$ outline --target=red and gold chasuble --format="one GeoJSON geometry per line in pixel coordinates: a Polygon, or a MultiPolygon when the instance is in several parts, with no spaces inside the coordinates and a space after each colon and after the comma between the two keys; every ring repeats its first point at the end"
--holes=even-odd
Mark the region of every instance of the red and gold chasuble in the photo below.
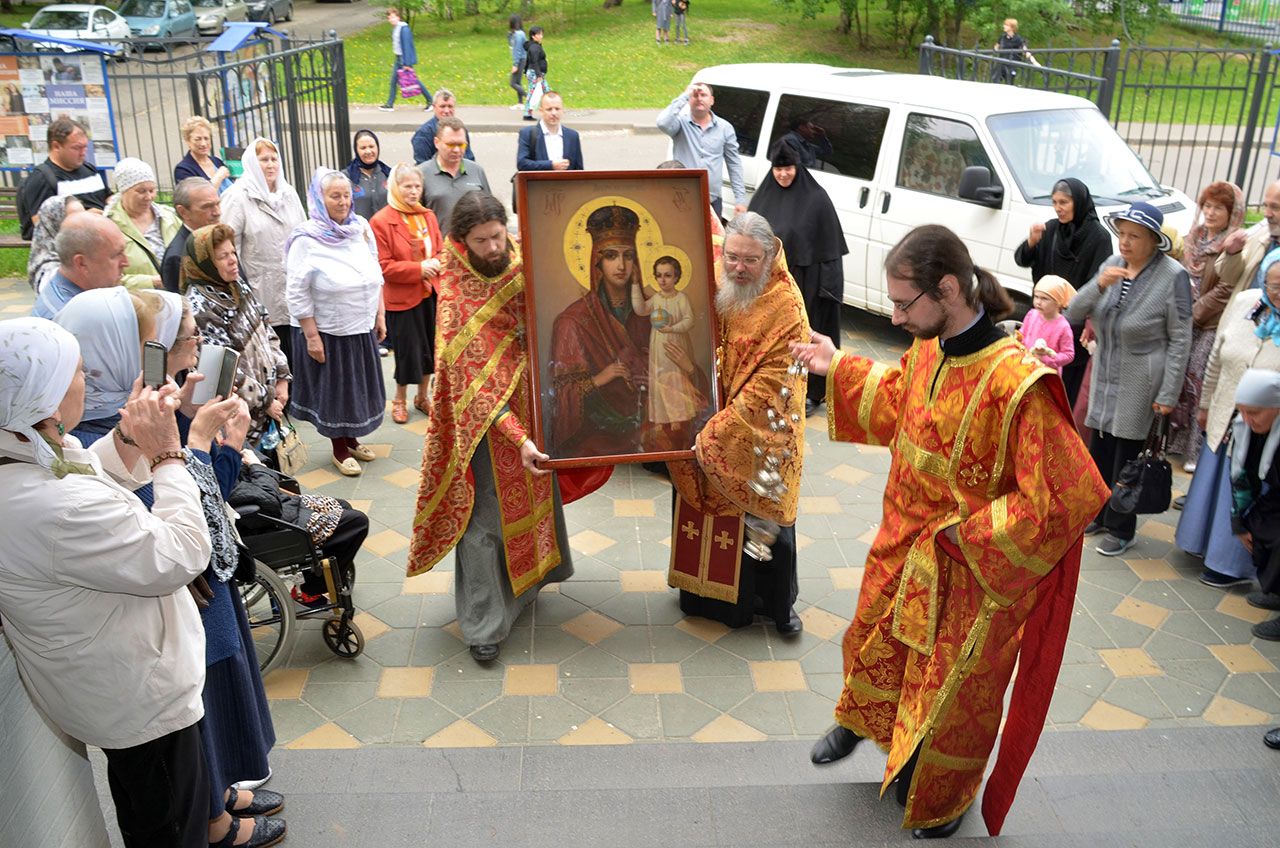
{"type": "MultiPolygon", "coordinates": [[[[427,426],[422,473],[408,566],[410,576],[429,570],[460,541],[470,519],[476,493],[469,464],[486,433],[500,509],[505,560],[513,592],[517,596],[541,581],[563,559],[555,535],[552,476],[533,477],[523,467],[519,449],[527,437],[523,423],[532,420],[525,324],[524,281],[518,248],[512,243],[509,268],[494,279],[482,276],[468,262],[464,246],[447,239],[444,266],[435,283],[438,291],[435,387],[427,426]]],[[[595,485],[608,478],[605,472],[595,485]]]]}
{"type": "Polygon", "coordinates": [[[997,835],[1043,724],[1061,660],[1075,592],[1084,529],[1109,495],[1076,431],[1061,382],[1049,368],[1023,362],[1024,347],[1008,338],[967,356],[944,357],[937,340],[916,341],[896,368],[837,353],[827,382],[830,438],[891,447],[893,458],[885,493],[883,522],[868,555],[856,613],[843,641],[845,686],[835,712],[838,723],[876,742],[889,753],[882,792],[919,747],[903,827],[930,827],[953,820],[972,805],[1001,725],[1003,697],[1016,663],[1021,662],[999,756],[984,797],[983,812],[990,833],[997,835]],[[955,524],[959,549],[941,535],[955,524]]]}
{"type": "Polygon", "coordinates": [[[794,385],[785,406],[778,396],[792,361],[789,344],[808,340],[810,334],[802,299],[780,248],[765,288],[746,313],[721,319],[717,355],[719,375],[725,395],[725,405],[704,427],[695,440],[695,460],[668,463],[676,494],[668,585],[706,597],[731,603],[737,602],[744,529],[743,514],[752,514],[785,525],[795,524],[804,444],[804,384],[794,385]],[[760,498],[747,485],[761,465],[752,450],[760,440],[792,453],[777,469],[788,488],[780,502],[760,498]],[[765,411],[771,406],[798,420],[785,432],[770,432],[765,411]]]}

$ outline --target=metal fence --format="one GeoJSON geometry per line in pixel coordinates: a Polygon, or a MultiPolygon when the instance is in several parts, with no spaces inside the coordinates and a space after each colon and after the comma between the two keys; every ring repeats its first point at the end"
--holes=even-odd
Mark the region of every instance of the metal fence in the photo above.
{"type": "Polygon", "coordinates": [[[1175,186],[1194,198],[1207,183],[1224,178],[1241,186],[1251,207],[1260,207],[1265,186],[1280,175],[1280,158],[1275,151],[1280,92],[1279,63],[1269,48],[1183,48],[1121,47],[1118,39],[1107,48],[1034,50],[1034,62],[1010,59],[989,50],[963,50],[941,47],[928,37],[920,48],[919,73],[959,79],[1001,82],[1029,88],[1079,95],[1094,102],[1162,184],[1175,186]]]}
{"type": "Polygon", "coordinates": [[[1266,38],[1273,37],[1280,33],[1280,2],[1274,0],[1165,0],[1165,5],[1182,22],[1223,32],[1266,38]]]}

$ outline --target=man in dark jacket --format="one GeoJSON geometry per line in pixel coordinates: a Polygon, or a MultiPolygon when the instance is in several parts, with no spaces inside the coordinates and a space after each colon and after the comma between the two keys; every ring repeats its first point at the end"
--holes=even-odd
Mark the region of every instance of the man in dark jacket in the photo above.
{"type": "Polygon", "coordinates": [[[160,272],[162,283],[167,291],[178,293],[182,259],[185,254],[185,246],[192,231],[220,222],[220,201],[216,186],[208,180],[200,177],[189,177],[179,182],[175,188],[173,199],[176,212],[184,225],[169,244],[162,258],[160,272]]]}
{"type": "MultiPolygon", "coordinates": [[[[439,120],[455,116],[456,102],[454,95],[449,89],[441,88],[436,93],[432,101],[433,117],[427,121],[417,129],[411,139],[411,146],[414,158],[414,163],[419,165],[434,158],[437,152],[435,141],[438,131],[439,120]]],[[[476,161],[471,145],[468,131],[466,138],[467,147],[464,157],[472,161],[476,161]]]]}
{"type": "Polygon", "coordinates": [[[540,103],[541,121],[536,125],[521,129],[517,151],[517,171],[548,170],[584,170],[580,138],[578,132],[562,125],[564,108],[561,94],[549,90],[543,96],[540,103]]]}

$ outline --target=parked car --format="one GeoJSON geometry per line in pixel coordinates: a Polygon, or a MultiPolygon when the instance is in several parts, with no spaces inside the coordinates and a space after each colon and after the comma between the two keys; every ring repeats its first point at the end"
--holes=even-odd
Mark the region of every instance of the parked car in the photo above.
{"type": "MultiPolygon", "coordinates": [[[[132,48],[130,43],[131,31],[128,22],[113,10],[89,4],[57,4],[43,7],[22,27],[36,34],[44,34],[59,38],[102,41],[122,48],[122,53],[128,53],[132,48]]],[[[74,48],[52,42],[44,43],[35,42],[36,46],[42,49],[59,49],[65,52],[74,52],[74,48]]]]}
{"type": "Polygon", "coordinates": [[[273,24],[279,21],[291,21],[293,17],[293,0],[248,0],[249,19],[255,21],[262,21],[273,24]]]}
{"type": "Polygon", "coordinates": [[[197,26],[201,35],[216,35],[222,32],[227,22],[248,20],[248,8],[244,0],[191,0],[197,17],[197,26]]]}
{"type": "MultiPolygon", "coordinates": [[[[1092,102],[1077,96],[921,75],[799,64],[743,64],[709,67],[693,77],[714,87],[714,112],[736,128],[748,194],[770,171],[768,152],[777,139],[793,131],[810,140],[815,162],[809,169],[834,201],[850,251],[844,258],[844,302],[886,316],[893,310],[885,290],[883,261],[888,251],[911,229],[923,223],[945,223],[966,242],[977,265],[990,269],[1021,305],[1029,305],[1032,288],[1028,270],[1017,266],[1012,255],[1033,224],[1053,217],[1050,197],[1056,180],[1074,175],[1090,187],[1100,217],[1140,200],[1160,207],[1167,222],[1184,234],[1191,226],[1195,205],[1183,192],[1160,185],[1092,102]]],[[[729,209],[734,202],[726,171],[720,190],[729,209]]]]}
{"type": "Polygon", "coordinates": [[[195,38],[198,34],[195,14],[189,0],[123,0],[118,10],[128,23],[135,39],[147,38],[168,39],[195,38]]]}

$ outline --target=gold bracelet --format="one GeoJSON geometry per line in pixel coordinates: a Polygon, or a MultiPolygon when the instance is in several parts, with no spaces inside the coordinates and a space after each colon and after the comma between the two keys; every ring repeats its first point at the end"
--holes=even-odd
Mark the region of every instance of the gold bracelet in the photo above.
{"type": "Polygon", "coordinates": [[[184,454],[180,451],[170,450],[157,455],[150,460],[150,467],[153,472],[160,463],[171,459],[185,460],[184,454]]]}

